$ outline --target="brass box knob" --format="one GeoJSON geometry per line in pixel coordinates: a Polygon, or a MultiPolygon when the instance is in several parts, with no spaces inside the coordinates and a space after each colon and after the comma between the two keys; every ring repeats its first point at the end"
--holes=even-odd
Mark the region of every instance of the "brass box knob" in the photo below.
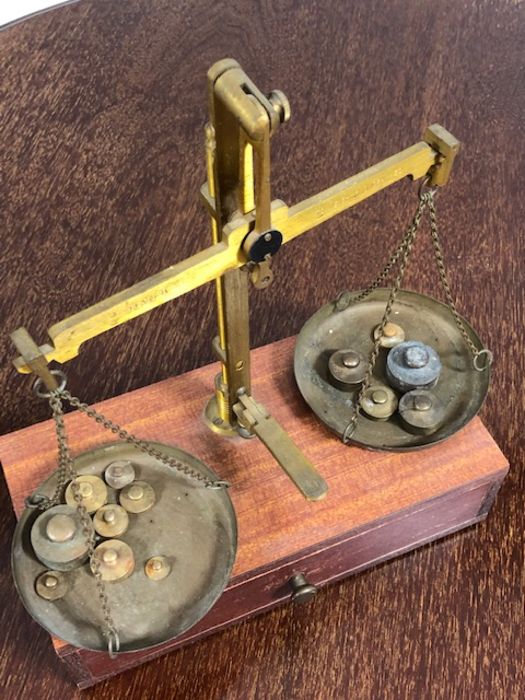
{"type": "Polygon", "coordinates": [[[318,591],[316,586],[308,582],[303,574],[296,574],[291,578],[289,583],[292,588],[291,600],[295,603],[306,603],[310,601],[314,598],[318,591]]]}

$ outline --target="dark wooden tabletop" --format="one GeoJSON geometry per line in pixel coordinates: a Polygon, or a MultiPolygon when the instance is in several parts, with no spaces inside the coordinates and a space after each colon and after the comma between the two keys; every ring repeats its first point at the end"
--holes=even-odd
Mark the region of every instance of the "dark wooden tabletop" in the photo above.
{"type": "MultiPolygon", "coordinates": [[[[284,607],[84,692],[83,698],[314,699],[513,699],[525,696],[523,601],[524,509],[524,222],[525,7],[514,0],[407,0],[354,2],[276,2],[133,0],[86,0],[10,28],[0,34],[1,249],[0,432],[5,433],[49,417],[46,405],[31,397],[28,381],[11,370],[8,332],[23,324],[43,342],[48,325],[191,254],[208,244],[208,224],[197,194],[205,176],[202,132],[206,117],[206,70],[217,59],[234,56],[262,89],[282,88],[291,101],[293,117],[273,141],[273,195],[291,204],[419,140],[427,123],[440,122],[463,142],[450,184],[439,193],[438,204],[450,273],[459,308],[496,355],[492,389],[481,415],[511,462],[511,471],[486,523],[326,589],[307,608],[284,607]]],[[[416,186],[402,182],[286,247],[275,262],[276,281],[267,292],[252,292],[252,341],[257,346],[295,333],[318,307],[345,288],[358,288],[374,277],[402,233],[416,202],[416,186]]],[[[89,343],[67,368],[72,391],[91,403],[210,362],[214,321],[213,289],[211,285],[89,343]]],[[[0,685],[3,698],[71,698],[77,695],[43,632],[26,614],[10,580],[9,549],[15,521],[3,482],[0,489],[0,685]]],[[[405,286],[439,296],[438,282],[428,247],[420,241],[405,286]]]]}

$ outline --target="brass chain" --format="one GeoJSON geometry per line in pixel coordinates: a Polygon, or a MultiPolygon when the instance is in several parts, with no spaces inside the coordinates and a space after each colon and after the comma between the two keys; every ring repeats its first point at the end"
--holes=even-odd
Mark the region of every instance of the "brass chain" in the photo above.
{"type": "Polygon", "coordinates": [[[76,474],[69,447],[65,425],[61,391],[50,392],[49,401],[55,426],[59,451],[59,465],[56,490],[46,507],[56,504],[57,493],[60,497],[61,490],[67,481],[71,479],[71,487],[87,548],[90,566],[95,579],[103,621],[103,626],[102,630],[107,642],[109,655],[113,658],[119,649],[120,643],[113,619],[104,581],[100,569],[100,561],[95,549],[95,532],[92,520],[83,503],[79,485],[75,480],[76,474]]]}
{"type": "Polygon", "coordinates": [[[385,327],[389,320],[392,308],[403,279],[410,254],[412,250],[429,194],[425,193],[421,196],[414,216],[400,244],[383,270],[373,283],[365,290],[351,301],[356,302],[364,300],[381,282],[395,263],[401,257],[398,273],[391,289],[379,329],[376,336],[363,382],[354,403],[351,418],[342,435],[343,442],[347,443],[355,431],[363,397],[369,387],[374,367],[379,354],[380,344],[385,327]]]}
{"type": "Polygon", "coordinates": [[[228,482],[220,480],[216,481],[212,480],[198,472],[176,458],[168,456],[161,451],[153,447],[145,441],[138,438],[127,431],[119,425],[112,421],[96,410],[88,405],[82,402],[65,389],[61,389],[58,394],[70,403],[71,406],[77,409],[82,413],[115,434],[121,439],[144,453],[170,467],[184,474],[194,480],[203,484],[206,488],[215,489],[222,489],[230,487],[228,482]]]}
{"type": "Polygon", "coordinates": [[[355,431],[363,397],[370,384],[372,375],[379,353],[381,341],[405,273],[408,262],[425,209],[428,208],[432,246],[441,284],[444,291],[448,307],[461,334],[472,356],[474,369],[481,372],[489,367],[493,358],[491,351],[486,348],[478,349],[471,339],[455,305],[447,275],[441,242],[439,235],[433,189],[424,190],[420,188],[418,207],[410,224],[400,243],[379,275],[366,289],[354,297],[340,295],[336,303],[336,309],[341,310],[350,304],[363,301],[384,281],[395,264],[400,260],[398,272],[390,292],[381,323],[376,334],[364,379],[354,404],[350,420],[343,433],[342,440],[347,444],[355,431]],[[484,364],[480,365],[478,360],[482,357],[486,357],[484,364]]]}
{"type": "Polygon", "coordinates": [[[456,325],[472,355],[474,367],[477,371],[482,371],[490,366],[493,360],[493,353],[487,348],[478,349],[473,342],[467,331],[465,326],[458,312],[453,298],[444,260],[443,250],[440,239],[438,228],[437,217],[434,199],[431,192],[427,203],[429,215],[431,239],[434,251],[434,256],[438,270],[442,287],[444,291],[448,307],[452,314],[455,321],[456,325]],[[486,360],[483,365],[479,365],[478,359],[486,355],[486,360]]]}
{"type": "Polygon", "coordinates": [[[37,379],[33,388],[37,396],[48,399],[52,412],[58,444],[58,460],[57,481],[54,493],[50,498],[38,493],[26,499],[26,507],[45,510],[60,503],[64,488],[70,480],[77,511],[82,527],[82,532],[85,538],[91,569],[95,579],[103,621],[103,633],[107,641],[109,655],[113,659],[120,646],[120,641],[113,619],[104,581],[100,569],[100,562],[95,549],[96,538],[93,522],[82,501],[79,484],[75,482],[76,473],[70,451],[64,419],[63,400],[68,401],[71,406],[115,434],[124,441],[155,459],[212,489],[229,488],[228,482],[211,480],[177,459],[166,455],[146,442],[136,437],[114,422],[78,399],[65,389],[65,376],[60,371],[52,370],[52,374],[61,375],[63,380],[59,388],[47,393],[39,391],[43,380],[37,379]]]}

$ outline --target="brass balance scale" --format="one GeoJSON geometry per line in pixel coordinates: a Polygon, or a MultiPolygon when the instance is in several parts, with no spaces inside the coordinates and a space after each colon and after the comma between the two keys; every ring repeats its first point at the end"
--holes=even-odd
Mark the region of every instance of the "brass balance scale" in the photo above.
{"type": "Polygon", "coordinates": [[[208,74],[210,120],[205,129],[207,182],[200,191],[211,220],[212,246],[50,327],[50,342],[39,346],[22,327],[11,334],[20,355],[14,362],[18,372],[35,374],[34,392],[50,402],[58,440],[58,469],[29,496],[14,536],[13,567],[18,592],[31,615],[50,632],[78,647],[115,653],[145,649],[178,636],[202,618],[225,589],[234,562],[237,543],[236,519],[226,483],[195,457],[175,447],[141,440],[68,393],[63,370],[48,367],[50,362],[62,364],[77,356],[84,342],[211,281],[216,282],[218,333],[212,344],[221,368],[204,418],[219,440],[229,436],[258,437],[305,498],[315,502],[327,496],[328,484],[250,389],[249,288],[268,289],[273,279],[272,261],[281,246],[405,177],[421,181],[414,218],[380,276],[365,290],[343,293],[311,316],[296,339],[295,374],[299,391],[319,419],[335,433],[333,439],[381,450],[415,450],[448,439],[476,415],[488,390],[491,356],[470,326],[456,312],[445,270],[434,205],[435,189],[446,184],[460,143],[440,125],[429,126],[420,142],[292,207],[270,197],[270,139],[290,116],[289,102],[279,90],[266,97],[232,59],[216,62],[208,74]],[[447,304],[400,288],[419,225],[429,215],[431,240],[447,304]],[[63,416],[65,402],[112,431],[120,441],[71,458],[63,416]],[[389,288],[384,287],[390,275],[395,279],[389,288]]]}

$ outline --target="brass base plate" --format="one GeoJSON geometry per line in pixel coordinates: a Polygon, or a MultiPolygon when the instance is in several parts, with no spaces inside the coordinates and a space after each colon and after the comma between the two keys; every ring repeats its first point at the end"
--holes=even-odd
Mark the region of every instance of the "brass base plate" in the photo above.
{"type": "MultiPolygon", "coordinates": [[[[187,630],[205,615],[221,594],[229,579],[235,556],[237,543],[237,526],[232,504],[227,491],[208,489],[125,443],[113,443],[80,455],[75,460],[76,473],[102,476],[107,465],[117,460],[128,460],[135,465],[136,479],[148,482],[156,493],[156,504],[147,512],[129,515],[129,528],[120,538],[132,548],[135,560],[135,570],[126,580],[105,583],[111,610],[120,639],[120,650],[124,652],[136,651],[166,642],[187,630]],[[161,580],[153,580],[146,576],[144,565],[152,556],[166,556],[171,567],[170,575],[161,580]]],[[[35,590],[35,580],[47,568],[35,558],[30,542],[30,529],[40,511],[25,509],[14,533],[12,560],[15,582],[25,606],[34,619],[51,633],[75,646],[100,651],[107,651],[107,644],[101,632],[101,610],[94,579],[88,563],[64,575],[68,577],[69,590],[62,599],[50,602],[38,596],[35,590]]],[[[150,443],[163,452],[186,463],[193,469],[213,479],[218,478],[208,467],[191,455],[175,447],[150,443]]],[[[51,496],[56,485],[56,472],[35,491],[51,496]]],[[[118,501],[118,492],[108,486],[109,502],[118,501]]]]}
{"type": "MultiPolygon", "coordinates": [[[[360,414],[351,442],[373,449],[396,451],[416,449],[432,445],[449,437],[468,423],[479,411],[488,390],[490,369],[479,372],[473,368],[472,358],[447,306],[430,297],[404,290],[399,292],[390,320],[404,328],[406,340],[419,340],[433,347],[441,357],[442,372],[434,391],[438,398],[447,406],[445,419],[437,431],[430,435],[415,435],[404,429],[397,412],[387,421],[376,421],[360,414]]],[[[294,364],[296,381],[305,400],[320,419],[341,438],[350,420],[357,391],[342,391],[334,386],[329,374],[328,361],[334,351],[344,348],[351,348],[369,357],[373,346],[373,330],[382,320],[390,289],[377,289],[364,301],[351,305],[343,311],[337,311],[334,303],[327,304],[316,312],[305,324],[297,339],[294,364]]],[[[386,361],[387,349],[381,349],[374,371],[374,379],[386,385],[386,361]]],[[[468,323],[464,321],[468,333],[477,348],[482,348],[480,340],[468,323]]]]}

